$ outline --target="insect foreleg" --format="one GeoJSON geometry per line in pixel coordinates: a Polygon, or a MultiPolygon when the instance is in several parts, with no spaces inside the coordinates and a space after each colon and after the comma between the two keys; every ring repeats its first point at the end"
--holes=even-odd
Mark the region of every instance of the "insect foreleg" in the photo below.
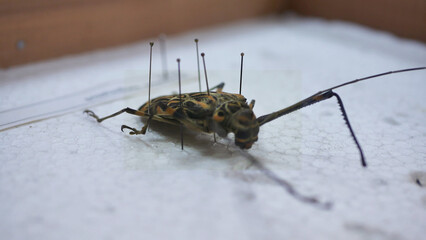
{"type": "Polygon", "coordinates": [[[307,98],[295,104],[281,110],[259,117],[257,120],[260,126],[266,123],[276,119],[282,116],[298,110],[302,108],[310,105],[330,98],[334,96],[337,100],[345,122],[349,129],[352,137],[353,138],[361,156],[361,160],[362,166],[366,167],[367,166],[362,149],[357,139],[351,126],[342,102],[341,98],[335,93],[331,90],[326,91],[322,91],[307,98]]]}

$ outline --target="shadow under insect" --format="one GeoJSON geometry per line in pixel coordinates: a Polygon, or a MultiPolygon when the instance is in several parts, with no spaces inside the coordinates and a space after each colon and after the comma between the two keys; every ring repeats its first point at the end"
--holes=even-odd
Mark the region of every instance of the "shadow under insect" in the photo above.
{"type": "MultiPolygon", "coordinates": [[[[226,142],[221,138],[216,136],[216,140],[215,142],[213,134],[208,134],[191,130],[184,127],[183,128],[184,149],[188,149],[191,151],[196,151],[200,153],[200,155],[207,156],[213,156],[214,158],[227,159],[234,158],[233,154],[236,149],[230,141],[226,142]]],[[[181,143],[181,131],[179,126],[177,126],[161,122],[155,121],[151,121],[148,130],[146,134],[151,134],[154,132],[164,137],[165,141],[169,141],[173,143],[178,147],[181,143]]],[[[146,123],[147,119],[142,119],[143,122],[146,123]]]]}

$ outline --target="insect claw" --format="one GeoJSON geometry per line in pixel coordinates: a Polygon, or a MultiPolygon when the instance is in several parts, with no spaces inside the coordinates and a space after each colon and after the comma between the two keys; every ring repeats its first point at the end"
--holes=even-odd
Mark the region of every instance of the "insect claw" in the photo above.
{"type": "Polygon", "coordinates": [[[123,125],[121,127],[121,131],[124,132],[123,129],[125,128],[129,128],[127,126],[123,125]]]}
{"type": "Polygon", "coordinates": [[[121,131],[124,132],[123,129],[127,129],[132,130],[128,133],[131,135],[145,134],[147,129],[147,125],[144,126],[141,131],[138,130],[134,128],[132,128],[126,125],[122,125],[121,127],[121,131]]]}
{"type": "Polygon", "coordinates": [[[82,113],[85,113],[89,115],[89,116],[94,118],[98,121],[96,122],[101,122],[99,118],[93,111],[89,110],[86,110],[82,113]]]}
{"type": "Polygon", "coordinates": [[[131,135],[136,134],[135,133],[137,130],[126,125],[122,125],[121,127],[121,131],[124,132],[123,129],[128,129],[132,131],[128,133],[131,135]],[[133,134],[132,133],[133,131],[133,134]]]}
{"type": "Polygon", "coordinates": [[[90,110],[84,110],[83,114],[84,113],[85,113],[89,115],[89,116],[93,116],[95,114],[90,110]]]}

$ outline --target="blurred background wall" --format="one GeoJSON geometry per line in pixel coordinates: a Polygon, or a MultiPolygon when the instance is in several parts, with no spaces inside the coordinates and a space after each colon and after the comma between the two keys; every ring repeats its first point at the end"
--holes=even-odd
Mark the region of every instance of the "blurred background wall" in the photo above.
{"type": "Polygon", "coordinates": [[[397,35],[426,42],[426,0],[373,0],[367,1],[335,0],[159,0],[23,0],[0,0],[0,68],[78,53],[126,44],[157,36],[162,33],[170,34],[227,22],[271,14],[280,14],[287,11],[292,11],[303,15],[350,21],[369,26],[377,29],[389,31],[397,35]]]}

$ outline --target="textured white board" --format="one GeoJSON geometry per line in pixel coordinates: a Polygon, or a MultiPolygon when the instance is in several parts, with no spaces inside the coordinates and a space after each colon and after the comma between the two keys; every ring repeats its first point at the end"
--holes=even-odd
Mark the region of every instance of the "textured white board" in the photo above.
{"type": "MultiPolygon", "coordinates": [[[[354,129],[364,149],[370,167],[362,169],[358,154],[334,99],[317,104],[267,124],[261,128],[258,142],[248,152],[270,170],[293,185],[302,194],[333,202],[333,209],[325,211],[298,201],[256,168],[233,145],[222,139],[214,144],[211,136],[185,132],[185,150],[181,152],[179,129],[162,124],[155,124],[145,136],[130,136],[120,131],[122,123],[136,128],[143,126],[139,118],[125,114],[99,124],[79,109],[66,114],[0,132],[0,235],[2,239],[271,239],[419,239],[426,235],[426,190],[415,182],[425,185],[426,165],[426,71],[394,75],[349,86],[336,90],[342,98],[354,129]]],[[[168,41],[168,66],[173,70],[168,81],[161,79],[161,64],[158,48],[154,49],[154,71],[152,97],[177,92],[176,57],[182,58],[183,91],[189,92],[198,90],[195,53],[193,38],[200,38],[200,50],[205,52],[210,85],[226,82],[225,91],[236,92],[238,87],[240,51],[245,53],[243,94],[249,99],[256,99],[255,111],[258,116],[283,108],[318,91],[352,79],[386,71],[426,65],[426,45],[351,24],[294,17],[260,19],[171,37],[168,41]]],[[[133,85],[136,79],[140,79],[140,94],[90,107],[101,117],[126,107],[138,108],[147,99],[147,73],[149,45],[144,42],[128,47],[0,71],[0,112],[13,108],[81,92],[112,81],[124,87],[133,85]]]]}

